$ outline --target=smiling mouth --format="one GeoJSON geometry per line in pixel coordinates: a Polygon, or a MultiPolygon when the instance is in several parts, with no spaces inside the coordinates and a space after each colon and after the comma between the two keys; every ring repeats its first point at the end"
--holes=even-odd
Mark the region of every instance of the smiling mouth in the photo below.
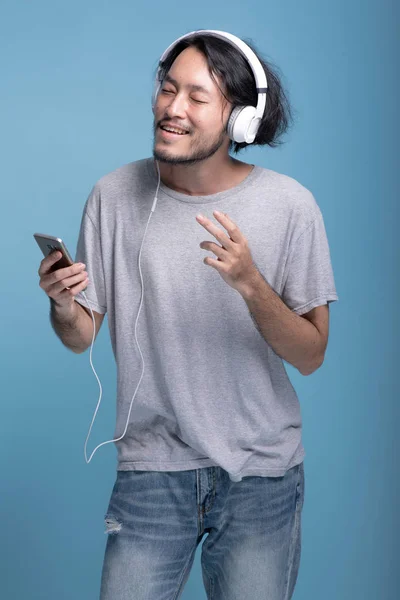
{"type": "Polygon", "coordinates": [[[184,137],[189,134],[188,132],[184,133],[176,133],[163,129],[160,125],[158,128],[161,134],[161,136],[165,138],[166,139],[175,139],[180,137],[184,137]]]}

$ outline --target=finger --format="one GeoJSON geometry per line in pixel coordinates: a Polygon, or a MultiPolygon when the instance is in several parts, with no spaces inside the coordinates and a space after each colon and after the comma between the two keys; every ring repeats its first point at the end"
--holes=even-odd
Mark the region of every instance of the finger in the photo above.
{"type": "Polygon", "coordinates": [[[80,292],[86,289],[89,282],[89,278],[85,278],[85,280],[67,290],[71,296],[75,296],[80,292]]]}
{"type": "Polygon", "coordinates": [[[48,295],[57,301],[61,298],[68,296],[72,297],[77,295],[80,292],[86,289],[89,282],[89,279],[86,277],[85,279],[74,285],[65,288],[60,292],[56,294],[54,292],[48,295]]]}
{"type": "Polygon", "coordinates": [[[204,249],[214,253],[217,257],[221,259],[221,260],[226,259],[229,254],[226,250],[217,244],[213,242],[201,242],[200,247],[204,249]]]}
{"type": "Polygon", "coordinates": [[[228,232],[231,240],[238,243],[241,241],[242,234],[237,226],[230,218],[227,214],[215,210],[213,213],[216,218],[225,228],[228,232]]]}
{"type": "Polygon", "coordinates": [[[79,273],[85,269],[85,265],[81,263],[74,263],[73,265],[51,271],[42,276],[40,285],[44,288],[48,288],[49,286],[62,280],[75,275],[79,273]]]}
{"type": "Polygon", "coordinates": [[[51,266],[61,259],[62,255],[63,254],[59,251],[53,251],[42,260],[38,271],[39,276],[46,274],[50,271],[51,266]]]}
{"type": "Polygon", "coordinates": [[[71,288],[77,284],[79,284],[83,281],[87,279],[88,275],[86,271],[83,271],[73,276],[63,279],[51,285],[50,290],[51,293],[58,294],[62,292],[65,288],[71,288]]]}
{"type": "MultiPolygon", "coordinates": [[[[39,285],[47,294],[52,286],[57,283],[69,277],[77,275],[83,271],[84,271],[85,265],[79,263],[75,263],[71,266],[51,271],[47,274],[43,275],[40,280],[39,285]]],[[[59,290],[66,286],[59,286],[59,290]]]]}
{"type": "Polygon", "coordinates": [[[222,246],[228,250],[233,248],[234,244],[234,240],[229,238],[224,232],[213,224],[210,220],[205,217],[201,217],[197,215],[196,218],[199,223],[220,242],[222,246]]]}

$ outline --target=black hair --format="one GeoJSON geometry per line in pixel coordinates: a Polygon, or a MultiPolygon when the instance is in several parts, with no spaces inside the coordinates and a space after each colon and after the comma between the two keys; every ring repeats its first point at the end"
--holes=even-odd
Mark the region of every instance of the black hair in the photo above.
{"type": "MultiPolygon", "coordinates": [[[[206,58],[210,75],[220,90],[226,101],[231,102],[235,106],[257,106],[257,97],[255,77],[247,60],[236,46],[232,45],[229,41],[206,33],[196,33],[178,42],[170,51],[164,60],[160,64],[159,79],[161,83],[178,55],[185,49],[192,46],[199,50],[206,58]],[[219,77],[223,85],[223,90],[214,77],[214,73],[219,77]]],[[[293,118],[293,112],[279,75],[280,70],[276,66],[269,62],[257,51],[253,42],[243,39],[246,44],[253,50],[263,67],[267,80],[266,107],[257,134],[253,143],[249,145],[245,142],[238,143],[231,140],[228,149],[236,154],[244,148],[253,145],[276,147],[283,142],[279,139],[288,130],[293,118]]]]}

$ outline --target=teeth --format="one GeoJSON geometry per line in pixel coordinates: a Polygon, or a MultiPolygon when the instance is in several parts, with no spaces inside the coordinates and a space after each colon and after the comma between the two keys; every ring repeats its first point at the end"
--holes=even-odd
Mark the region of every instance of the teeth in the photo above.
{"type": "Polygon", "coordinates": [[[188,132],[186,132],[172,128],[166,127],[164,126],[160,127],[164,130],[168,131],[182,135],[186,134],[188,132]]]}

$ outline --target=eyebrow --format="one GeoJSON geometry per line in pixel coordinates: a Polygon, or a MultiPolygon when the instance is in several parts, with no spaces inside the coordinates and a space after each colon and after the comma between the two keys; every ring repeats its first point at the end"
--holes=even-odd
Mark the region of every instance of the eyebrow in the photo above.
{"type": "MultiPolygon", "coordinates": [[[[209,95],[212,93],[204,87],[200,85],[196,84],[189,84],[187,87],[193,91],[197,91],[202,92],[209,95]]],[[[164,81],[172,83],[173,85],[177,87],[179,83],[168,74],[166,74],[164,78],[164,81]]]]}

